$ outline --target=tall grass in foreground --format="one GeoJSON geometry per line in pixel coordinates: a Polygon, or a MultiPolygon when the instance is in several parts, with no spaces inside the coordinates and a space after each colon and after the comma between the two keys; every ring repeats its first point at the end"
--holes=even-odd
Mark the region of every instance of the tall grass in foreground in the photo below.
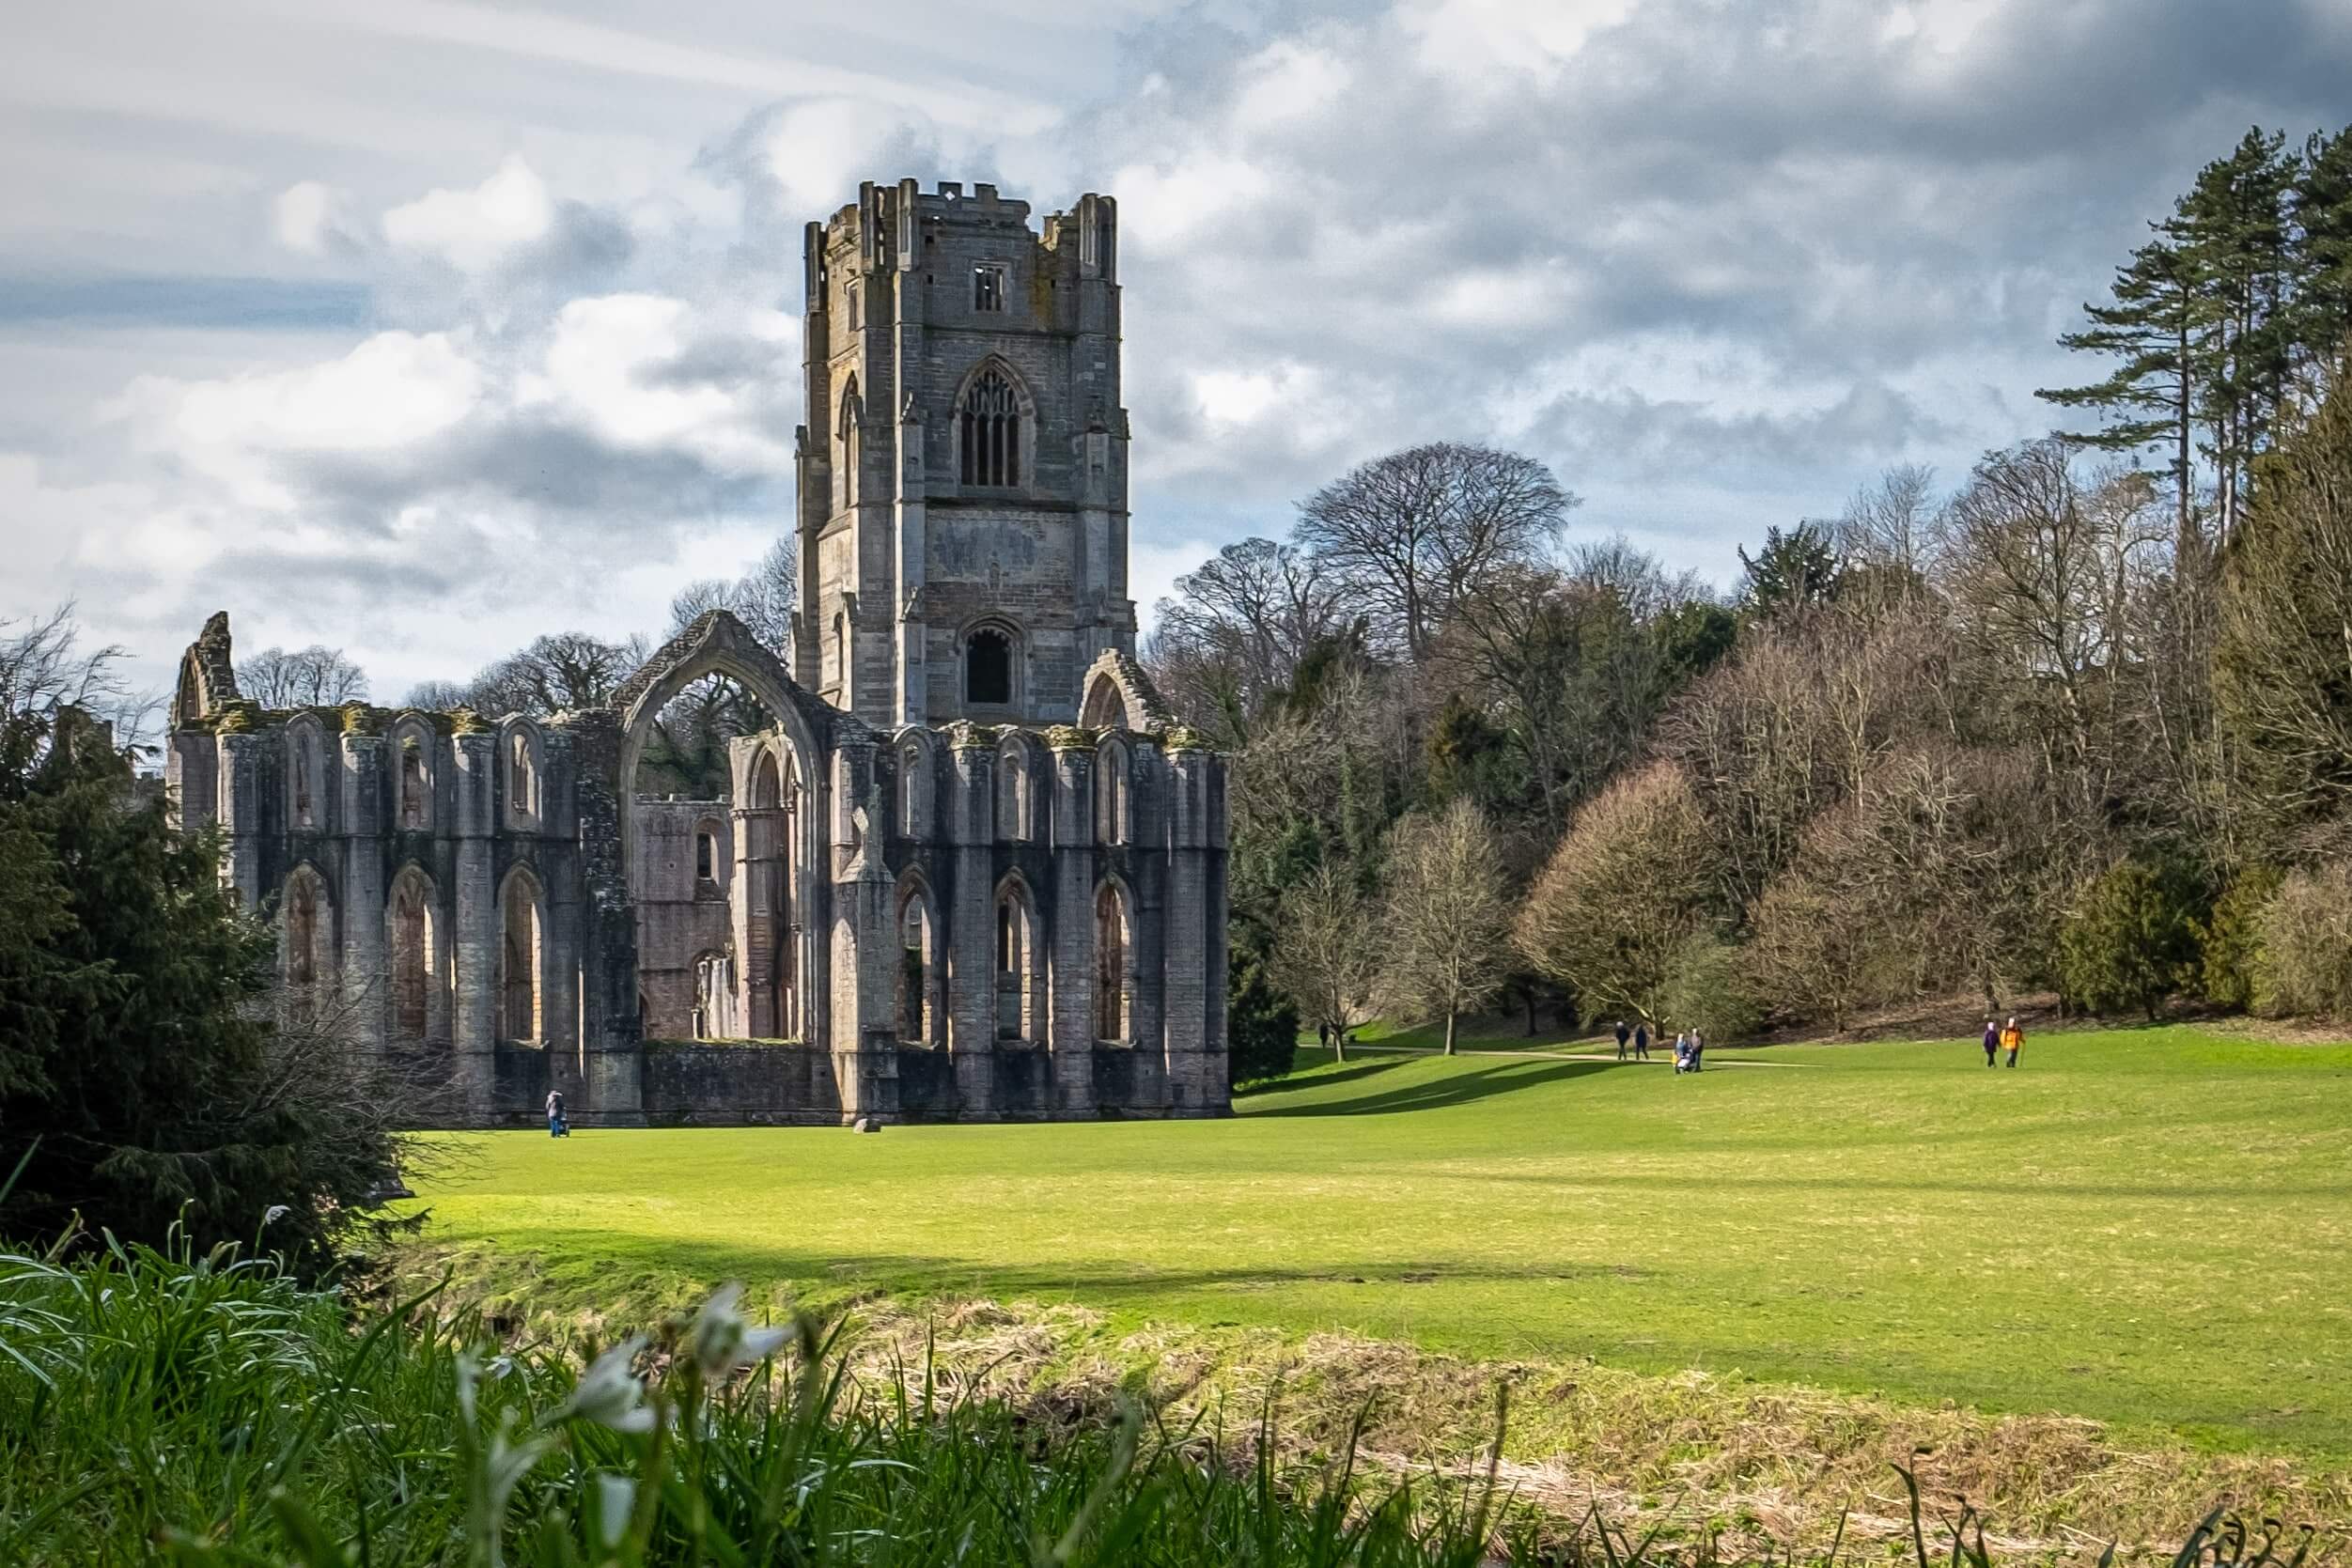
{"type": "MultiPolygon", "coordinates": [[[[422,1296],[357,1322],[336,1294],[307,1289],[232,1250],[179,1257],[116,1244],[74,1261],[0,1257],[0,1563],[397,1568],[401,1565],[906,1564],[1361,1565],[1604,1564],[1717,1560],[1709,1544],[1629,1542],[1597,1518],[1563,1523],[1512,1506],[1491,1479],[1403,1484],[1360,1473],[1350,1446],[1313,1467],[1278,1467],[1270,1431],[1168,1430],[1132,1410],[1109,1421],[958,1398],[926,1366],[874,1385],[853,1381],[828,1333],[810,1322],[779,1331],[746,1324],[724,1291],[695,1314],[594,1353],[584,1370],[555,1345],[499,1350],[469,1316],[444,1317],[422,1296]]],[[[2208,1522],[2181,1562],[2279,1562],[2265,1542],[2208,1522]]],[[[1953,1526],[1934,1555],[1982,1563],[1984,1546],[1953,1526]]],[[[1932,1532],[1922,1529],[1905,1553],[1925,1568],[1932,1532]]]]}

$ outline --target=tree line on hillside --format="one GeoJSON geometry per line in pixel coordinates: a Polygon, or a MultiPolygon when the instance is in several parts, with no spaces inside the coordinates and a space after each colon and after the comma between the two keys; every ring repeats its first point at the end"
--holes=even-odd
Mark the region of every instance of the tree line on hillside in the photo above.
{"type": "Polygon", "coordinates": [[[1374,459],[1306,499],[1286,539],[1245,539],[1184,577],[1160,611],[1146,662],[1183,716],[1234,753],[1232,896],[1237,970],[1262,970],[1314,1025],[1342,1032],[1376,1015],[1444,1022],[1501,1001],[1591,1019],[1641,1017],[1733,1037],[1767,1021],[1842,1030],[1861,1010],[1901,1000],[1973,992],[1990,1008],[2047,989],[2067,1009],[2156,1013],[2174,995],[2273,1013],[2352,1013],[2352,402],[2344,359],[2352,324],[2352,132],[2302,145],[2259,131],[2205,170],[2066,345],[2119,362],[2096,383],[2042,394],[2104,423],[1987,454],[1948,492],[1920,467],[1889,469],[1832,518],[1768,527],[1728,598],[1616,539],[1563,544],[1574,495],[1533,458],[1442,442],[1374,459]]]}

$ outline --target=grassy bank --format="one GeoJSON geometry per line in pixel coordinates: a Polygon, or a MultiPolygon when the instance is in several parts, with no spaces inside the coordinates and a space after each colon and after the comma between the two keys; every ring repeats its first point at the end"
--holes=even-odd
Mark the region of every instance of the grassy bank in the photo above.
{"type": "Polygon", "coordinates": [[[2018,1071],[1986,1071],[1973,1043],[1796,1047],[1732,1054],[1694,1079],[1649,1066],[1495,1054],[1440,1060],[1369,1054],[1247,1097],[1228,1123],[894,1128],[869,1139],[821,1130],[728,1129],[468,1137],[470,1166],[427,1192],[432,1249],[484,1286],[559,1309],[686,1296],[729,1277],[821,1300],[860,1294],[1080,1304],[1114,1324],[1341,1333],[1464,1356],[1790,1384],[1917,1407],[2090,1418],[2140,1446],[2300,1455],[2335,1467],[2352,1453],[2352,1312],[2343,1263],[2352,1239],[2352,1048],[2277,1046],[2175,1028],[2036,1037],[2018,1071]]]}
{"type": "MultiPolygon", "coordinates": [[[[1137,1568],[1646,1568],[1898,1560],[1914,1564],[2088,1559],[2080,1534],[2034,1538],[1936,1494],[1953,1476],[1897,1451],[1874,1494],[1829,1528],[1756,1490],[1690,1507],[1592,1492],[1565,1499],[1559,1473],[1502,1459],[1493,1375],[1356,1343],[1226,1358],[1214,1381],[1207,1358],[1237,1348],[1199,1333],[1107,1339],[1098,1319],[1068,1307],[1033,1315],[975,1309],[922,1319],[869,1312],[854,1340],[808,1319],[771,1332],[731,1288],[643,1332],[615,1339],[608,1325],[493,1322],[439,1292],[363,1312],[219,1251],[202,1260],[113,1249],[72,1264],[0,1256],[0,1561],[66,1566],[159,1561],[193,1568],[561,1568],[713,1564],[1115,1564],[1137,1568]]],[[[2189,1552],[2127,1542],[2121,1559],[2263,1564],[2268,1540],[2296,1551],[2301,1532],[2238,1525],[2216,1512],[2192,1532],[2189,1552]]],[[[1760,1479],[1754,1456],[1794,1431],[1792,1406],[1779,1399],[1755,1403],[1745,1433],[1678,1431],[1760,1479]]],[[[1606,1375],[1538,1381],[1518,1368],[1519,1396],[1560,1410],[1613,1399],[1606,1375]]],[[[2007,1446],[2032,1458],[2057,1454],[2047,1430],[2012,1426],[2007,1446]]],[[[2237,1489],[2241,1505],[2309,1502],[2237,1489]]],[[[1820,1442],[1809,1460],[1842,1465],[1840,1443],[1820,1442]]]]}

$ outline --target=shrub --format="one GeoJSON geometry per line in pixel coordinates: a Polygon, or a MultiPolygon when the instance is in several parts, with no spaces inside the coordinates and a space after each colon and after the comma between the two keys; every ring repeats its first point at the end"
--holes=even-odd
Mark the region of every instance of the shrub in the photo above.
{"type": "Polygon", "coordinates": [[[1675,765],[1659,762],[1612,784],[1580,812],[1528,895],[1514,934],[1519,949],[1536,970],[1575,990],[1587,1016],[1622,1011],[1657,1018],[1670,963],[1680,942],[1705,924],[1716,896],[1716,845],[1687,775],[1675,765]]]}
{"type": "Polygon", "coordinates": [[[272,1245],[306,1269],[327,1265],[374,1192],[393,1181],[403,1145],[392,1129],[412,1105],[389,1058],[353,1049],[350,1004],[339,998],[297,1009],[277,992],[274,935],[221,880],[218,837],[175,830],[160,792],[143,798],[101,732],[69,708],[55,716],[0,716],[0,900],[26,899],[0,926],[0,1183],[17,1177],[0,1196],[0,1234],[54,1235],[76,1214],[89,1230],[158,1244],[177,1225],[202,1246],[252,1239],[267,1224],[272,1245]]]}
{"type": "Polygon", "coordinates": [[[1292,1070],[1301,1023],[1295,1007],[1269,984],[1262,959],[1237,943],[1232,947],[1228,963],[1227,1058],[1230,1085],[1279,1077],[1292,1070]]]}
{"type": "Polygon", "coordinates": [[[2198,925],[2198,935],[2202,955],[2202,986],[2205,1000],[2217,1005],[2242,1011],[2252,1007],[2259,953],[2259,921],[2263,908],[2276,894],[2282,879],[2276,868],[2258,866],[2242,873],[2217,900],[2208,918],[2198,925]]]}
{"type": "Polygon", "coordinates": [[[1761,1009],[1746,972],[1747,958],[1743,949],[1702,932],[1683,939],[1671,956],[1661,995],[1664,1028],[1696,1028],[1717,1043],[1728,1043],[1753,1033],[1761,1022],[1761,1009]]]}
{"type": "Polygon", "coordinates": [[[2194,878],[2178,864],[2128,859],[2117,862],[2086,884],[2061,924],[2057,958],[2058,977],[2067,999],[2096,1013],[2135,1005],[2155,1020],[2164,1001],[2197,974],[2200,902],[2194,878]]]}
{"type": "Polygon", "coordinates": [[[2264,1016],[2323,1015],[2352,1018],[2352,866],[2338,862],[2287,876],[2257,919],[2257,950],[2254,967],[2253,1005],[2264,1016]]]}

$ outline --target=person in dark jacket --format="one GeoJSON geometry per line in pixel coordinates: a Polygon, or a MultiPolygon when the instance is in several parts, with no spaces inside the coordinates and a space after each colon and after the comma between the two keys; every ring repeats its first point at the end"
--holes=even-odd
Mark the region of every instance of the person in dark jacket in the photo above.
{"type": "Polygon", "coordinates": [[[1646,1020],[1636,1022],[1632,1039],[1634,1059],[1638,1061],[1648,1061],[1649,1034],[1646,1026],[1646,1020]]]}
{"type": "Polygon", "coordinates": [[[1616,1059],[1620,1061],[1628,1060],[1630,1032],[1626,1022],[1620,1018],[1615,1025],[1614,1035],[1616,1046],[1616,1059]]]}
{"type": "Polygon", "coordinates": [[[1988,1069],[1996,1066],[2001,1036],[2001,1030],[1994,1020],[1988,1017],[1985,1023],[1982,1042],[1988,1069]]]}

